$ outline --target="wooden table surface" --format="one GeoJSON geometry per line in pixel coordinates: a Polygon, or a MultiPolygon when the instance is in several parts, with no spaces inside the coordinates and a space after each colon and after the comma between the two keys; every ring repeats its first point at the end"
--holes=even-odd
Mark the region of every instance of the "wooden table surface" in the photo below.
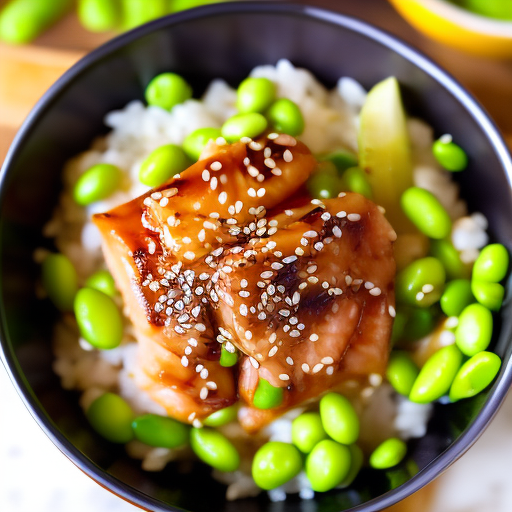
{"type": "MultiPolygon", "coordinates": [[[[70,15],[28,47],[10,47],[0,44],[0,164],[3,160],[18,127],[40,96],[62,73],[87,52],[110,38],[113,34],[91,34],[82,29],[74,15],[70,15]]],[[[428,39],[414,30],[400,17],[385,0],[310,0],[301,2],[328,8],[359,17],[395,34],[420,49],[455,76],[481,103],[495,121],[512,146],[512,61],[496,61],[467,55],[448,48],[428,39]]],[[[422,512],[427,510],[434,483],[387,512],[422,512]]]]}

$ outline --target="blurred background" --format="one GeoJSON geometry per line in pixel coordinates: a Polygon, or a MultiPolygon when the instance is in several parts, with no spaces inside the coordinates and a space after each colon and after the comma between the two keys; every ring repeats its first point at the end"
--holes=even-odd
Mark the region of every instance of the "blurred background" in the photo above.
{"type": "MultiPolygon", "coordinates": [[[[2,163],[15,133],[32,107],[48,87],[67,69],[88,52],[123,31],[160,16],[217,0],[0,0],[0,163],[2,163]]],[[[295,0],[361,18],[396,35],[420,49],[452,74],[477,98],[495,121],[508,143],[512,147],[512,0],[295,0]]],[[[30,417],[9,381],[4,369],[0,366],[0,398],[4,411],[0,425],[0,511],[5,512],[84,512],[92,511],[127,512],[137,510],[92,482],[58,451],[30,417]]],[[[510,396],[491,426],[473,448],[437,481],[394,508],[391,512],[512,512],[512,487],[510,483],[512,452],[512,398],[510,396]]]]}

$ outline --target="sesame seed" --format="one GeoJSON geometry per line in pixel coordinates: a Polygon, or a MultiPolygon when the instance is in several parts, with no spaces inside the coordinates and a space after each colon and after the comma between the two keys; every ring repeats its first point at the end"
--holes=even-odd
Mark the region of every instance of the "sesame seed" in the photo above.
{"type": "Polygon", "coordinates": [[[209,171],[205,169],[202,173],[202,179],[206,182],[208,182],[210,179],[210,173],[209,171]]]}
{"type": "Polygon", "coordinates": [[[286,317],[290,316],[290,311],[286,309],[282,309],[277,312],[282,316],[286,317]]]}
{"type": "Polygon", "coordinates": [[[371,386],[377,387],[381,385],[382,381],[383,380],[381,375],[376,373],[373,373],[369,375],[369,382],[371,386]]]}
{"type": "Polygon", "coordinates": [[[192,423],[193,427],[196,428],[202,428],[203,426],[203,425],[199,419],[194,419],[192,423]]]}
{"type": "MultiPolygon", "coordinates": [[[[286,361],[289,365],[293,365],[294,363],[294,362],[292,358],[288,356],[286,359],[286,361]]],[[[277,348],[276,346],[275,348],[277,348]]]]}
{"type": "Polygon", "coordinates": [[[318,242],[314,244],[314,248],[318,251],[321,251],[323,249],[324,245],[322,242],[318,242]]]}
{"type": "Polygon", "coordinates": [[[288,264],[293,262],[297,260],[297,256],[292,255],[292,256],[285,257],[282,261],[284,262],[282,263],[288,264]]]}
{"type": "Polygon", "coordinates": [[[186,251],[184,254],[184,258],[185,258],[192,261],[193,260],[195,259],[195,253],[191,251],[186,251]]]}
{"type": "Polygon", "coordinates": [[[276,176],[281,176],[282,174],[282,170],[278,167],[274,167],[276,168],[272,169],[271,173],[276,176]]]}
{"type": "Polygon", "coordinates": [[[377,296],[381,295],[381,289],[377,287],[371,289],[369,293],[373,296],[377,296]]]}
{"type": "Polygon", "coordinates": [[[331,214],[329,212],[325,212],[321,215],[321,219],[325,221],[323,222],[327,222],[331,217],[331,214]]]}
{"type": "Polygon", "coordinates": [[[239,308],[240,313],[241,315],[246,317],[248,313],[248,309],[246,305],[245,304],[241,304],[239,308]]]}
{"type": "Polygon", "coordinates": [[[263,279],[267,279],[272,277],[273,273],[272,271],[265,271],[261,273],[260,276],[263,279]]]}
{"type": "Polygon", "coordinates": [[[250,362],[252,366],[256,369],[260,368],[258,367],[260,366],[258,361],[252,357],[249,357],[250,362]]]}
{"type": "Polygon", "coordinates": [[[159,203],[162,208],[166,207],[167,206],[169,202],[169,198],[165,197],[163,197],[160,201],[159,203]]]}
{"type": "Polygon", "coordinates": [[[274,347],[272,347],[268,353],[268,357],[272,357],[277,353],[278,349],[277,345],[276,347],[275,345],[274,347]]]}
{"type": "Polygon", "coordinates": [[[196,412],[192,412],[188,417],[188,421],[192,422],[195,418],[196,414],[196,412]]]}
{"type": "Polygon", "coordinates": [[[218,197],[218,202],[221,204],[225,204],[227,200],[227,193],[224,191],[220,193],[218,197]]]}
{"type": "Polygon", "coordinates": [[[196,339],[192,337],[188,339],[188,343],[193,347],[197,347],[198,345],[197,339],[196,339]]]}
{"type": "Polygon", "coordinates": [[[295,291],[292,298],[292,302],[295,306],[296,305],[300,302],[300,293],[297,291],[295,291]]]}
{"type": "Polygon", "coordinates": [[[245,144],[248,144],[253,140],[249,137],[244,136],[244,137],[241,138],[240,141],[241,142],[245,144]]]}
{"type": "Polygon", "coordinates": [[[229,341],[224,344],[224,348],[230,353],[235,353],[235,348],[233,344],[229,341]]]}
{"type": "Polygon", "coordinates": [[[361,219],[361,215],[359,214],[348,214],[347,217],[348,220],[354,222],[359,221],[361,219]]]}
{"type": "Polygon", "coordinates": [[[340,192],[338,195],[339,198],[342,198],[346,196],[346,193],[344,192],[340,192]]]}
{"type": "Polygon", "coordinates": [[[445,327],[448,328],[448,329],[457,327],[457,326],[459,322],[458,318],[455,316],[450,316],[445,322],[445,327]]]}
{"type": "Polygon", "coordinates": [[[308,364],[307,363],[303,363],[301,366],[301,370],[302,369],[304,373],[308,373],[310,370],[310,368],[308,364]]]}
{"type": "Polygon", "coordinates": [[[304,251],[301,247],[297,247],[295,250],[295,254],[299,255],[297,256],[302,256],[304,255],[304,251]]]}
{"type": "Polygon", "coordinates": [[[272,227],[268,229],[268,235],[271,236],[277,232],[277,228],[276,227],[272,227]]]}
{"type": "Polygon", "coordinates": [[[251,340],[253,335],[252,336],[252,332],[250,330],[246,330],[245,333],[245,337],[247,340],[251,340]]]}
{"type": "Polygon", "coordinates": [[[280,134],[273,132],[267,135],[267,137],[268,139],[273,140],[277,139],[280,136],[278,135],[280,134]]]}
{"type": "Polygon", "coordinates": [[[326,372],[327,375],[332,375],[334,372],[334,368],[332,366],[328,366],[330,367],[327,367],[326,372]]]}
{"type": "Polygon", "coordinates": [[[204,332],[206,331],[206,327],[205,325],[201,323],[197,323],[195,326],[196,330],[198,330],[200,332],[204,332]]]}
{"type": "Polygon", "coordinates": [[[217,161],[215,161],[210,165],[210,169],[216,171],[222,169],[222,165],[221,162],[217,161]]]}
{"type": "Polygon", "coordinates": [[[417,293],[415,298],[416,298],[417,301],[419,301],[423,300],[424,296],[424,293],[420,291],[420,292],[417,293]]]}
{"type": "Polygon", "coordinates": [[[294,329],[289,333],[290,337],[295,338],[300,336],[300,331],[296,329],[294,329]]]}
{"type": "Polygon", "coordinates": [[[236,201],[235,206],[235,212],[238,214],[242,210],[243,206],[243,202],[241,201],[236,201]]]}
{"type": "Polygon", "coordinates": [[[341,218],[345,218],[347,215],[348,214],[344,211],[339,211],[338,213],[337,211],[336,217],[341,218]]]}
{"type": "Polygon", "coordinates": [[[254,188],[249,188],[247,192],[250,197],[256,197],[256,192],[254,188]]]}
{"type": "Polygon", "coordinates": [[[217,388],[217,384],[215,382],[211,381],[210,381],[206,383],[206,387],[211,390],[216,390],[217,388]]]}
{"type": "Polygon", "coordinates": [[[313,333],[314,334],[311,334],[309,338],[311,340],[309,341],[316,342],[319,338],[319,336],[317,334],[313,333]]]}
{"type": "Polygon", "coordinates": [[[366,284],[364,285],[366,289],[371,290],[375,286],[372,282],[368,281],[364,283],[366,284]]]}
{"type": "Polygon", "coordinates": [[[293,155],[290,150],[287,149],[283,154],[283,159],[287,162],[289,163],[290,162],[293,160],[293,155]]]}
{"type": "Polygon", "coordinates": [[[205,380],[208,376],[209,373],[207,368],[202,368],[200,372],[200,377],[205,380]]]}
{"type": "Polygon", "coordinates": [[[265,166],[272,169],[276,167],[276,162],[271,158],[265,158],[264,163],[265,166]]]}
{"type": "Polygon", "coordinates": [[[321,359],[321,363],[325,364],[326,365],[333,364],[334,361],[332,357],[325,357],[321,359]]]}
{"type": "Polygon", "coordinates": [[[342,233],[341,229],[337,226],[334,226],[332,230],[333,235],[338,238],[341,238],[342,234],[342,233]]]}
{"type": "Polygon", "coordinates": [[[280,374],[279,377],[280,380],[285,381],[286,381],[290,380],[290,378],[288,374],[280,374]]]}
{"type": "Polygon", "coordinates": [[[189,363],[188,358],[185,356],[184,355],[181,359],[181,362],[182,366],[187,367],[188,367],[189,363]]]}
{"type": "Polygon", "coordinates": [[[312,372],[313,373],[315,374],[322,370],[325,364],[319,363],[313,367],[312,372]]]}
{"type": "Polygon", "coordinates": [[[263,147],[261,144],[254,141],[253,141],[249,143],[249,147],[253,150],[255,151],[259,151],[264,148],[263,147]]]}
{"type": "Polygon", "coordinates": [[[434,286],[431,284],[424,284],[422,288],[422,292],[426,294],[432,292],[434,290],[434,286]]]}
{"type": "Polygon", "coordinates": [[[266,191],[266,189],[264,188],[259,188],[257,192],[257,197],[263,197],[265,195],[266,191]]]}
{"type": "Polygon", "coordinates": [[[184,351],[185,355],[190,355],[192,352],[192,348],[189,346],[187,346],[184,351]]]}
{"type": "Polygon", "coordinates": [[[202,400],[205,400],[207,398],[208,394],[209,391],[207,387],[202,387],[200,391],[200,395],[199,395],[202,400]]]}
{"type": "Polygon", "coordinates": [[[316,231],[312,230],[311,230],[304,233],[303,232],[303,236],[309,238],[313,238],[319,235],[318,234],[316,231]]]}
{"type": "Polygon", "coordinates": [[[264,156],[265,158],[269,158],[271,156],[272,152],[271,148],[270,147],[266,147],[264,150],[264,156]]]}
{"type": "Polygon", "coordinates": [[[213,177],[210,182],[210,187],[213,191],[214,190],[217,188],[218,182],[217,178],[215,177],[213,177]]]}
{"type": "Polygon", "coordinates": [[[388,308],[389,315],[394,318],[395,316],[396,318],[396,311],[395,309],[391,304],[388,308]]]}
{"type": "Polygon", "coordinates": [[[198,211],[201,207],[201,203],[197,202],[196,201],[193,205],[193,209],[196,211],[198,211]]]}
{"type": "Polygon", "coordinates": [[[218,137],[215,142],[219,146],[223,146],[227,144],[227,142],[225,138],[223,137],[218,137]]]}
{"type": "Polygon", "coordinates": [[[255,167],[251,165],[250,164],[247,168],[247,170],[250,176],[252,177],[256,177],[260,174],[258,169],[255,167]]]}

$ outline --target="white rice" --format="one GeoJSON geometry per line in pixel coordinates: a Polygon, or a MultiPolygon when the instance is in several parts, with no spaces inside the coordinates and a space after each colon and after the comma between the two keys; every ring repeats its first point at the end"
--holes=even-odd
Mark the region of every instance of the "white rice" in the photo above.
{"type": "MultiPolygon", "coordinates": [[[[122,110],[109,113],[104,122],[112,130],[108,135],[95,141],[91,149],[77,156],[66,165],[63,176],[64,189],[52,220],[45,226],[45,235],[54,238],[58,250],[70,258],[78,272],[80,282],[104,266],[99,232],[90,219],[92,214],[109,210],[146,192],[149,188],[139,184],[138,174],[141,163],[153,150],[164,144],[181,144],[188,134],[200,127],[220,127],[225,120],[236,113],[236,91],[221,79],[211,82],[201,101],[189,100],[168,112],[156,107],[145,107],[140,101],[133,101],[122,110]],[[107,199],[84,208],[77,206],[72,198],[72,187],[80,175],[93,165],[102,162],[115,164],[124,171],[124,182],[120,190],[107,199]]],[[[251,71],[251,76],[268,78],[276,84],[278,96],[290,98],[299,105],[304,116],[306,128],[300,139],[308,145],[314,154],[345,148],[357,152],[358,115],[366,97],[365,89],[352,78],[342,77],[330,92],[306,70],[295,68],[289,61],[281,60],[274,66],[260,66],[251,71]]],[[[94,399],[106,391],[115,391],[128,401],[137,413],[150,412],[165,415],[164,409],[137,387],[133,377],[137,348],[131,326],[126,319],[122,346],[111,351],[96,351],[84,340],[80,340],[76,323],[72,315],[66,315],[56,324],[54,340],[54,370],[60,377],[63,388],[82,391],[81,405],[85,410],[94,399]]],[[[408,123],[414,158],[414,183],[431,191],[447,209],[453,220],[452,240],[465,261],[474,261],[480,248],[487,243],[486,220],[480,213],[468,216],[465,202],[459,198],[459,189],[449,173],[440,168],[430,152],[433,139],[432,129],[420,120],[411,119],[408,123]]],[[[390,386],[376,381],[365,390],[365,402],[359,404],[362,424],[362,439],[371,445],[393,434],[405,439],[424,436],[432,406],[414,404],[396,395],[390,386]]],[[[149,447],[135,441],[125,446],[129,455],[142,460],[142,468],[148,471],[160,471],[171,460],[187,460],[192,455],[188,449],[172,450],[149,447]]],[[[245,460],[240,471],[232,473],[213,472],[213,477],[227,485],[227,499],[232,500],[256,495],[260,492],[250,475],[250,461],[245,460]]],[[[263,430],[261,439],[291,442],[291,422],[303,409],[298,408],[273,422],[263,430]]],[[[272,501],[283,501],[288,493],[299,493],[304,500],[314,496],[305,474],[301,474],[285,485],[268,493],[272,501]]],[[[223,427],[223,433],[234,439],[243,439],[246,434],[236,425],[223,427]]],[[[39,261],[45,256],[45,251],[39,251],[36,257],[39,261]]]]}

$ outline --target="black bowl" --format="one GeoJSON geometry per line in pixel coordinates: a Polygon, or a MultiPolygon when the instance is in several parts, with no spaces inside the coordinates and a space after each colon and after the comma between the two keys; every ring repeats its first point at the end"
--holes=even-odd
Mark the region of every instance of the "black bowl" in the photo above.
{"type": "Polygon", "coordinates": [[[463,193],[473,210],[480,210],[489,218],[492,237],[512,248],[511,158],[496,128],[478,104],[457,82],[418,52],[384,32],[355,19],[316,8],[286,4],[230,3],[201,8],[161,19],[119,37],[88,55],[71,69],[46,93],[18,133],[2,170],[0,195],[1,327],[3,362],[32,415],[55,444],[86,474],[121,497],[148,510],[238,511],[327,512],[344,510],[377,511],[406,497],[436,477],[469,448],[495,415],[512,380],[511,348],[512,306],[510,300],[501,312],[501,327],[495,331],[494,348],[504,361],[500,374],[493,386],[473,399],[437,406],[425,437],[410,443],[410,462],[388,472],[363,472],[351,489],[320,494],[310,502],[294,499],[274,505],[264,497],[232,503],[224,501],[224,488],[210,479],[208,469],[198,464],[191,475],[178,475],[172,464],[161,474],[146,473],[119,448],[100,439],[88,426],[78,406],[76,394],[63,391],[51,369],[51,326],[55,315],[50,305],[36,299],[34,291],[39,271],[32,258],[34,248],[47,244],[41,237],[41,228],[50,216],[61,186],[60,173],[66,159],[87,148],[96,135],[105,132],[102,116],[134,99],[142,99],[145,86],[154,75],[170,69],[185,76],[193,85],[195,94],[200,94],[211,79],[222,76],[235,86],[255,65],[273,63],[283,57],[311,70],[329,87],[341,76],[352,76],[368,88],[385,77],[395,75],[402,84],[408,111],[427,120],[439,134],[450,132],[469,153],[471,165],[460,177],[463,193]]]}

